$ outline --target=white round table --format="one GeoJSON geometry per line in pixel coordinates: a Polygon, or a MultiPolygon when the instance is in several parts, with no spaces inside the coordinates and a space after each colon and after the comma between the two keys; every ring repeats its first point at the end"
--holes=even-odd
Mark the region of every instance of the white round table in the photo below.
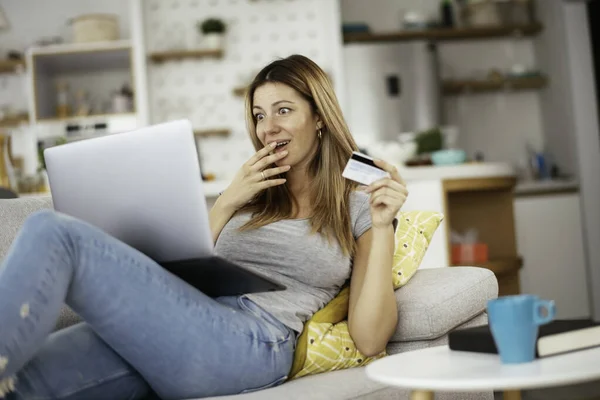
{"type": "Polygon", "coordinates": [[[521,399],[520,390],[560,386],[591,381],[600,378],[600,348],[596,348],[539,359],[529,363],[506,365],[500,362],[499,356],[492,354],[452,351],[446,345],[392,355],[375,361],[366,367],[366,373],[369,378],[387,385],[412,389],[411,400],[430,400],[434,398],[433,391],[459,391],[463,392],[484,391],[504,391],[504,399],[521,399]]]}

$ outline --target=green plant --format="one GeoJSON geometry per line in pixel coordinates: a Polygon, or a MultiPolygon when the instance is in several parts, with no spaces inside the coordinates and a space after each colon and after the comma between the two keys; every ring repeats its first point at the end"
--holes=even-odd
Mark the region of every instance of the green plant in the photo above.
{"type": "Polygon", "coordinates": [[[226,27],[225,23],[221,20],[216,18],[210,18],[198,23],[198,28],[202,33],[206,34],[213,33],[217,33],[222,34],[226,32],[226,27]]]}
{"type": "Polygon", "coordinates": [[[431,153],[442,149],[443,144],[442,141],[443,141],[442,134],[439,128],[433,128],[428,130],[421,132],[417,135],[416,140],[418,147],[417,154],[431,153]]]}
{"type": "MultiPolygon", "coordinates": [[[[43,142],[38,142],[38,171],[45,170],[46,168],[45,158],[43,153],[46,147],[43,142]]],[[[55,140],[54,146],[57,146],[62,145],[68,143],[67,138],[63,137],[60,137],[55,140]]]]}

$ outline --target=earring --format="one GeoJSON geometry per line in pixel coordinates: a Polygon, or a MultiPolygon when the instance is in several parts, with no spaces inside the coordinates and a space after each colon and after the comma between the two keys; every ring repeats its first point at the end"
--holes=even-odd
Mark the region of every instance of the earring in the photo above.
{"type": "Polygon", "coordinates": [[[320,128],[318,131],[318,138],[321,139],[322,139],[322,131],[320,128]]]}

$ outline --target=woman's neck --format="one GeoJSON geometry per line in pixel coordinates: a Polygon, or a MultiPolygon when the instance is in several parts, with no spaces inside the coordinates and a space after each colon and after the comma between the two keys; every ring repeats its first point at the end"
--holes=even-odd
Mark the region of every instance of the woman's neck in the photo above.
{"type": "Polygon", "coordinates": [[[312,212],[312,208],[310,205],[310,180],[307,170],[290,170],[286,175],[288,189],[294,200],[295,205],[294,210],[295,218],[307,218],[312,212]]]}

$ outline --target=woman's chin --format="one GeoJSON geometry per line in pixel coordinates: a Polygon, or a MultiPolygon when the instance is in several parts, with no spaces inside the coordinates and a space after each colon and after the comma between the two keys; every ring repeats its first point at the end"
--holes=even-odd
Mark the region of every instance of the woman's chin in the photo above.
{"type": "Polygon", "coordinates": [[[288,165],[292,165],[290,163],[289,156],[287,156],[281,159],[276,161],[275,164],[276,166],[280,167],[288,165]]]}

